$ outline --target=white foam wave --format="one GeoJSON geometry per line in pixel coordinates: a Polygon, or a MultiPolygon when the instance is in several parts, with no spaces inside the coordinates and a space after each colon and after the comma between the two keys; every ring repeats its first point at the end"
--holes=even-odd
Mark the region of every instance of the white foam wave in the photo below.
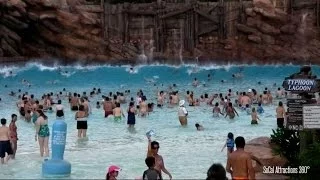
{"type": "MultiPolygon", "coordinates": [[[[31,62],[26,64],[25,66],[0,66],[0,74],[4,77],[9,77],[17,74],[20,72],[29,70],[36,67],[40,71],[56,71],[60,69],[70,69],[79,70],[92,71],[97,69],[106,68],[126,68],[126,71],[134,74],[138,73],[140,69],[146,66],[149,67],[166,67],[178,69],[181,68],[191,68],[191,70],[187,70],[188,74],[196,73],[202,70],[209,70],[224,69],[227,71],[234,67],[247,67],[262,66],[257,64],[244,64],[238,65],[229,63],[225,65],[218,65],[213,63],[204,65],[199,65],[192,63],[180,65],[165,64],[161,64],[158,62],[151,64],[141,64],[134,66],[133,71],[130,70],[131,65],[123,65],[119,66],[107,65],[84,65],[78,64],[65,66],[55,63],[51,66],[35,62],[31,62]]],[[[282,67],[285,65],[277,64],[272,64],[264,66],[269,67],[282,67]]],[[[291,63],[284,66],[296,66],[291,63]]]]}

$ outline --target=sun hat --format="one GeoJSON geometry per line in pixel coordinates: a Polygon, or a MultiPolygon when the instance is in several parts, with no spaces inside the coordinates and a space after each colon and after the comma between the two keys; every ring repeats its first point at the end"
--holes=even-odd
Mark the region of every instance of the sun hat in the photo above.
{"type": "Polygon", "coordinates": [[[185,104],[185,100],[180,100],[179,105],[179,106],[183,106],[185,104]]]}
{"type": "Polygon", "coordinates": [[[108,173],[111,173],[116,171],[117,172],[121,171],[121,168],[115,165],[111,165],[108,169],[108,173]]]}
{"type": "Polygon", "coordinates": [[[252,89],[248,89],[248,92],[251,93],[252,91],[252,89]]]}

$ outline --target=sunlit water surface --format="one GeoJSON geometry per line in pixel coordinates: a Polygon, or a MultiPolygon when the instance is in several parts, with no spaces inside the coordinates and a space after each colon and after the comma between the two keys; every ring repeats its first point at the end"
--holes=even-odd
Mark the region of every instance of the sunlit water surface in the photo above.
{"type": "MultiPolygon", "coordinates": [[[[93,179],[104,178],[107,166],[114,164],[118,165],[122,168],[119,179],[140,177],[146,168],[144,161],[146,156],[147,140],[145,133],[152,128],[157,134],[152,138],[161,143],[159,152],[164,158],[166,167],[171,173],[174,179],[205,178],[207,170],[212,163],[219,163],[226,164],[226,151],[220,152],[225,142],[228,132],[233,132],[235,136],[244,136],[246,140],[261,136],[269,136],[273,128],[276,128],[275,114],[276,100],[273,106],[264,107],[266,113],[260,116],[262,120],[257,127],[250,125],[251,117],[238,109],[240,116],[233,120],[212,117],[212,108],[205,105],[198,107],[187,107],[189,114],[188,120],[189,126],[185,128],[180,127],[177,115],[177,108],[157,108],[146,118],[137,117],[135,129],[135,133],[129,132],[125,120],[117,124],[111,119],[105,119],[102,109],[95,109],[95,103],[101,99],[101,94],[90,100],[93,111],[88,121],[88,141],[78,140],[77,135],[76,122],[73,117],[75,113],[70,111],[67,99],[63,100],[65,107],[65,120],[68,125],[67,141],[65,157],[72,165],[71,179],[93,179]],[[197,121],[205,127],[205,131],[197,132],[194,125],[197,121]]],[[[231,74],[239,72],[239,67],[233,66],[211,66],[200,68],[196,68],[188,66],[179,67],[161,66],[143,66],[135,68],[134,73],[129,73],[129,67],[112,67],[108,66],[92,67],[62,67],[62,70],[72,72],[69,77],[60,74],[55,66],[53,68],[35,64],[30,64],[23,68],[3,67],[0,71],[3,75],[0,79],[1,84],[0,93],[2,100],[0,104],[0,116],[9,119],[12,113],[18,113],[16,106],[17,98],[8,96],[10,91],[16,91],[20,88],[24,92],[40,97],[45,92],[59,93],[65,87],[68,92],[89,93],[94,87],[102,89],[103,94],[130,89],[131,93],[128,99],[135,96],[139,88],[147,95],[148,101],[156,103],[156,91],[161,90],[166,90],[170,84],[175,82],[182,98],[187,90],[194,91],[196,98],[205,93],[226,93],[229,88],[235,91],[246,91],[250,88],[255,88],[260,92],[267,86],[274,93],[285,77],[299,70],[299,66],[243,66],[244,79],[233,80],[231,74]],[[191,84],[194,77],[198,78],[200,82],[207,81],[208,73],[213,77],[211,81],[206,83],[207,87],[194,88],[191,84]],[[27,79],[32,84],[30,88],[21,84],[21,79],[27,79]],[[145,78],[156,80],[156,85],[146,82],[145,78]],[[6,77],[11,69],[16,76],[12,77],[6,77]],[[53,80],[57,80],[58,84],[50,84],[53,80]],[[225,79],[225,83],[220,82],[225,79]],[[274,82],[278,86],[273,86],[274,82]],[[259,80],[262,84],[258,85],[259,80]]],[[[43,160],[39,154],[38,144],[34,139],[35,130],[32,124],[20,120],[17,122],[19,139],[16,160],[9,161],[8,165],[0,166],[0,178],[31,178],[36,179],[41,178],[41,164],[43,160]]],[[[48,114],[50,130],[55,119],[55,113],[48,114]]],[[[319,75],[320,67],[313,67],[313,72],[319,75]]],[[[123,110],[127,109],[127,105],[122,105],[123,110]]]]}

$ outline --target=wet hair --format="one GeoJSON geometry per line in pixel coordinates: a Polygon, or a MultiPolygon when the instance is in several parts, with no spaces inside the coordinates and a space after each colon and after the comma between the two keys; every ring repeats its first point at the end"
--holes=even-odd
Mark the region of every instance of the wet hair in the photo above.
{"type": "Polygon", "coordinates": [[[278,89],[279,90],[281,90],[280,86],[278,89]]]}
{"type": "Polygon", "coordinates": [[[204,96],[206,98],[208,98],[208,94],[205,93],[204,96]]]}
{"type": "Polygon", "coordinates": [[[151,144],[151,148],[152,148],[157,145],[159,149],[159,143],[156,141],[152,141],[151,144]]]}
{"type": "Polygon", "coordinates": [[[40,109],[36,111],[39,113],[39,117],[43,117],[45,120],[49,118],[44,114],[42,110],[41,111],[40,109]]]}
{"type": "Polygon", "coordinates": [[[2,118],[1,121],[1,125],[5,125],[7,120],[4,118],[2,118]]]}
{"type": "Polygon", "coordinates": [[[79,107],[79,111],[84,111],[85,107],[84,109],[84,105],[80,105],[79,107]]]}
{"type": "Polygon", "coordinates": [[[105,100],[108,101],[111,99],[109,97],[105,97],[105,100]]]}
{"type": "Polygon", "coordinates": [[[111,97],[113,93],[111,92],[109,92],[109,96],[111,97]]]}
{"type": "Polygon", "coordinates": [[[233,90],[229,89],[228,92],[231,92],[233,90]]]}
{"type": "Polygon", "coordinates": [[[261,103],[258,103],[258,106],[261,106],[261,103]]]}
{"type": "Polygon", "coordinates": [[[142,101],[146,101],[147,100],[146,96],[142,96],[141,100],[142,98],[142,101]]]}
{"type": "Polygon", "coordinates": [[[18,116],[16,114],[12,114],[11,117],[12,119],[18,116]]]}
{"type": "Polygon", "coordinates": [[[242,136],[238,136],[235,140],[236,147],[239,148],[244,148],[245,146],[245,140],[242,136]]]}
{"type": "Polygon", "coordinates": [[[134,102],[130,102],[129,105],[130,106],[134,106],[134,102]]]}
{"type": "Polygon", "coordinates": [[[204,98],[202,94],[200,97],[202,100],[204,98]]]}
{"type": "Polygon", "coordinates": [[[120,103],[117,102],[116,105],[116,107],[120,107],[120,103]]]}
{"type": "Polygon", "coordinates": [[[200,127],[200,126],[197,122],[195,125],[196,128],[200,127]]]}
{"type": "Polygon", "coordinates": [[[255,112],[256,111],[254,106],[252,109],[252,112],[255,112]]]}
{"type": "Polygon", "coordinates": [[[234,137],[233,133],[229,132],[227,136],[229,139],[234,139],[234,137]]]}
{"type": "Polygon", "coordinates": [[[77,95],[77,93],[74,93],[74,97],[78,96],[77,95]]]}
{"type": "Polygon", "coordinates": [[[58,104],[61,104],[61,100],[58,100],[58,104]]]}
{"type": "Polygon", "coordinates": [[[282,101],[279,101],[279,106],[283,106],[283,105],[282,101]]]}
{"type": "Polygon", "coordinates": [[[146,158],[145,161],[146,165],[150,168],[154,166],[155,164],[155,158],[152,156],[150,156],[146,158]]]}
{"type": "Polygon", "coordinates": [[[249,104],[246,104],[246,108],[250,107],[249,106],[249,104]]]}
{"type": "Polygon", "coordinates": [[[232,105],[232,103],[230,101],[229,104],[230,108],[232,105]]]}
{"type": "Polygon", "coordinates": [[[206,180],[227,180],[226,173],[226,171],[224,167],[220,164],[214,164],[208,169],[207,173],[207,177],[206,180]]]}
{"type": "Polygon", "coordinates": [[[217,102],[216,101],[215,106],[219,106],[219,103],[217,102]]]}
{"type": "Polygon", "coordinates": [[[98,100],[96,104],[99,105],[100,103],[98,100]]]}
{"type": "Polygon", "coordinates": [[[189,91],[185,92],[188,94],[191,92],[189,91]]]}

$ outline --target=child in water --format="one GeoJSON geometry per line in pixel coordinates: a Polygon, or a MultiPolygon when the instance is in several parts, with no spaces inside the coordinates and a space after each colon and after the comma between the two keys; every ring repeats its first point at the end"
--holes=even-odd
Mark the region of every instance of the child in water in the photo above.
{"type": "Polygon", "coordinates": [[[259,103],[257,108],[257,112],[260,114],[264,113],[264,110],[261,104],[262,103],[259,103]]]}
{"type": "Polygon", "coordinates": [[[100,103],[99,100],[96,104],[96,108],[99,109],[100,109],[101,105],[100,107],[100,103]]]}
{"type": "Polygon", "coordinates": [[[228,155],[234,151],[234,137],[233,133],[229,132],[228,135],[228,137],[225,144],[222,149],[221,152],[223,151],[226,146],[227,148],[227,155],[228,155]]]}
{"type": "Polygon", "coordinates": [[[249,104],[246,104],[245,110],[247,113],[247,115],[250,115],[251,114],[251,110],[249,106],[249,104]]]}
{"type": "Polygon", "coordinates": [[[53,111],[52,107],[48,107],[50,108],[46,111],[49,113],[53,113],[53,111]]]}
{"type": "Polygon", "coordinates": [[[255,108],[252,108],[252,112],[251,115],[252,119],[251,124],[258,124],[258,120],[261,121],[258,116],[256,111],[255,108]]]}
{"type": "Polygon", "coordinates": [[[201,125],[197,123],[196,122],[195,126],[197,130],[198,131],[200,131],[204,130],[204,127],[201,125]]]}

